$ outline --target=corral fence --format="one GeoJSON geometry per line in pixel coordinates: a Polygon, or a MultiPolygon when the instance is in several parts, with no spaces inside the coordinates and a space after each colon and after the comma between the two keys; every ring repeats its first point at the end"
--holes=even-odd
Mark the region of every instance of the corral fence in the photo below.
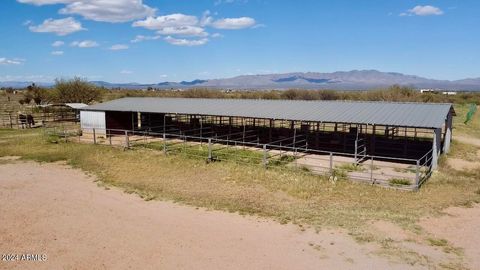
{"type": "Polygon", "coordinates": [[[238,163],[263,166],[267,168],[290,169],[327,177],[333,182],[342,179],[348,179],[400,190],[418,190],[431,174],[432,151],[417,159],[398,158],[368,155],[362,152],[354,154],[309,149],[306,139],[301,136],[286,138],[266,144],[261,144],[255,134],[247,132],[242,132],[219,136],[208,130],[208,128],[202,129],[201,136],[187,135],[189,131],[163,133],[147,131],[111,129],[70,129],[65,128],[45,128],[45,134],[49,136],[56,136],[58,140],[116,146],[135,149],[140,148],[162,151],[166,155],[184,155],[188,157],[204,159],[209,162],[226,161],[232,161],[238,163]]]}
{"type": "Polygon", "coordinates": [[[66,122],[78,123],[79,121],[78,115],[74,112],[68,112],[64,111],[62,112],[24,112],[20,113],[8,112],[0,112],[0,127],[5,128],[19,129],[32,128],[46,126],[53,123],[66,122]]]}

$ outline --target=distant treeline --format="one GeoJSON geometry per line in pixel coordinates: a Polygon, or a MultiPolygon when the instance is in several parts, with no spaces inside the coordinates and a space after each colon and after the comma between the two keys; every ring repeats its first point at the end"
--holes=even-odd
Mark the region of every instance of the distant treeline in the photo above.
{"type": "Polygon", "coordinates": [[[421,93],[417,90],[408,87],[398,86],[393,86],[387,89],[381,89],[365,91],[346,91],[324,90],[299,90],[295,89],[287,90],[255,91],[227,91],[207,89],[171,90],[152,91],[132,90],[109,90],[103,96],[105,101],[125,97],[172,97],[195,98],[259,99],[275,99],[298,100],[345,100],[368,101],[384,101],[407,102],[462,103],[460,104],[470,103],[480,104],[480,92],[476,93],[468,92],[460,92],[455,95],[445,95],[441,93],[421,93]]]}
{"type": "MultiPolygon", "coordinates": [[[[154,91],[140,90],[114,90],[98,87],[81,78],[75,78],[71,80],[57,80],[53,88],[42,88],[34,85],[30,86],[24,91],[20,91],[24,98],[19,101],[23,104],[42,104],[54,102],[82,102],[88,104],[111,100],[124,97],[172,97],[195,98],[214,98],[237,99],[264,99],[305,100],[341,100],[374,101],[417,102],[450,103],[457,103],[462,104],[471,103],[480,104],[480,92],[459,92],[455,95],[445,95],[441,93],[434,93],[430,92],[424,93],[409,87],[399,86],[393,86],[386,89],[379,89],[364,91],[309,90],[301,90],[297,89],[285,90],[239,90],[233,91],[229,90],[207,89],[169,90],[158,90],[154,91]]],[[[0,91],[6,93],[14,91],[10,89],[6,91],[0,91]]]]}

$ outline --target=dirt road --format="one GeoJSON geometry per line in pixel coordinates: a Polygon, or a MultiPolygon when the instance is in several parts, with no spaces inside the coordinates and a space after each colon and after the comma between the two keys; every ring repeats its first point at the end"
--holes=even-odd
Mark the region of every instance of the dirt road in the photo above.
{"type": "Polygon", "coordinates": [[[410,269],[411,265],[390,263],[386,258],[373,255],[374,246],[357,244],[352,238],[340,231],[323,231],[318,234],[309,230],[302,231],[298,226],[281,224],[261,219],[179,205],[173,203],[154,201],[146,202],[134,195],[126,194],[116,189],[108,190],[97,186],[92,179],[80,171],[57,164],[17,163],[0,165],[0,254],[46,254],[47,261],[0,261],[0,269],[388,269],[410,269]]]}

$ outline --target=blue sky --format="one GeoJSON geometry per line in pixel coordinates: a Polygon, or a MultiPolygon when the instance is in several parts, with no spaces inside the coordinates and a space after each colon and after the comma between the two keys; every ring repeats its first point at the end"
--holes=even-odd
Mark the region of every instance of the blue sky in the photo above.
{"type": "Polygon", "coordinates": [[[0,47],[0,81],[51,81],[59,77],[83,76],[91,80],[147,83],[229,77],[238,75],[303,71],[328,72],[358,69],[373,69],[405,73],[439,79],[458,79],[480,76],[480,0],[422,1],[400,0],[301,0],[51,0],[2,0],[0,4],[0,32],[3,38],[0,47]]]}

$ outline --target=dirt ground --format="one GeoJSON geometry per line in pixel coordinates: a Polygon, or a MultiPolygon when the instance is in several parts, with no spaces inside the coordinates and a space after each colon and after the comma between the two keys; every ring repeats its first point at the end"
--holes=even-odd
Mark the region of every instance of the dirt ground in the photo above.
{"type": "MultiPolygon", "coordinates": [[[[359,244],[343,230],[325,230],[318,233],[293,225],[283,225],[269,220],[179,205],[169,202],[151,201],[147,202],[134,195],[124,193],[119,190],[100,187],[96,185],[93,178],[78,170],[59,164],[42,164],[4,159],[5,163],[0,163],[0,254],[46,254],[47,261],[0,261],[0,269],[428,269],[425,265],[411,264],[380,255],[380,247],[375,243],[359,244]]],[[[470,209],[451,209],[448,216],[423,220],[421,226],[464,249],[472,269],[480,269],[480,254],[477,249],[480,235],[480,206],[470,209]]],[[[404,241],[413,236],[392,224],[384,222],[375,222],[374,227],[397,241],[404,241]]],[[[418,245],[412,247],[422,249],[429,248],[429,255],[441,261],[445,254],[428,247],[418,245]]]]}

